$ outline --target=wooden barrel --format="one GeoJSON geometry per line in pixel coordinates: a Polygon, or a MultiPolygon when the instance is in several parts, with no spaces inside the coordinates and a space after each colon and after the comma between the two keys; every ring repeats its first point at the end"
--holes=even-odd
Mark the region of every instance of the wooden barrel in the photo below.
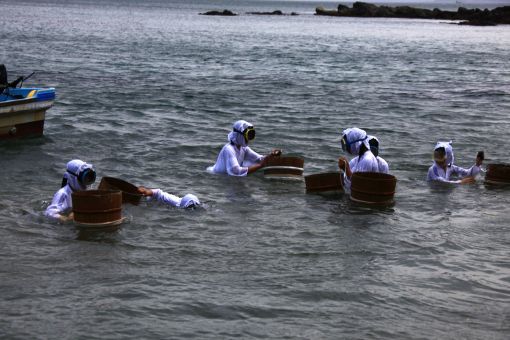
{"type": "Polygon", "coordinates": [[[351,200],[363,203],[379,205],[388,205],[393,203],[395,190],[397,181],[395,177],[389,174],[370,172],[355,172],[351,178],[351,200]]]}
{"type": "Polygon", "coordinates": [[[485,181],[489,183],[502,184],[510,184],[510,164],[488,164],[486,173],[485,177],[485,181]]]}
{"type": "Polygon", "coordinates": [[[75,222],[86,224],[105,224],[115,222],[122,219],[122,195],[120,190],[89,190],[87,191],[72,192],[72,198],[74,218],[75,222]]]}
{"type": "Polygon", "coordinates": [[[129,203],[137,206],[140,202],[142,195],[138,192],[138,188],[134,185],[128,182],[118,178],[110,177],[103,177],[99,185],[98,189],[103,190],[120,190],[122,193],[122,203],[129,203]]]}
{"type": "Polygon", "coordinates": [[[329,172],[325,173],[321,173],[305,176],[306,193],[316,193],[320,192],[324,193],[331,192],[343,192],[343,186],[341,176],[343,175],[339,172],[329,172]]]}
{"type": "Polygon", "coordinates": [[[265,176],[274,177],[301,177],[303,173],[304,159],[299,157],[287,156],[280,156],[278,157],[273,157],[269,158],[267,162],[265,167],[263,168],[265,176]]]}

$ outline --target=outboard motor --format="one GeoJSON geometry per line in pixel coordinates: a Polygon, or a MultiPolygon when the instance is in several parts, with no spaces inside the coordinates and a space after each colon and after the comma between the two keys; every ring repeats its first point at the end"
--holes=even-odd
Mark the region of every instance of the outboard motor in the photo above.
{"type": "Polygon", "coordinates": [[[0,64],[0,94],[2,94],[6,88],[15,88],[21,83],[20,87],[21,85],[22,87],[23,82],[28,79],[36,73],[34,72],[33,72],[29,75],[25,77],[23,76],[18,77],[17,79],[9,83],[8,81],[6,68],[4,64],[0,64]]]}

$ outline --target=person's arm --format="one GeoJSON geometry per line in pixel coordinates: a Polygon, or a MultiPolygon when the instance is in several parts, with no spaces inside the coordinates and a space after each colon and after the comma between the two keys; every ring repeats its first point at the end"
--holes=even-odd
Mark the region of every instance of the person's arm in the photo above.
{"type": "Polygon", "coordinates": [[[231,145],[225,150],[224,157],[226,157],[225,162],[228,175],[233,176],[246,176],[248,173],[248,167],[244,167],[240,165],[237,159],[236,154],[234,149],[236,146],[231,145]]]}
{"type": "Polygon", "coordinates": [[[252,173],[265,167],[270,159],[272,159],[281,155],[281,150],[279,149],[273,149],[271,153],[265,156],[261,157],[260,156],[260,161],[258,163],[248,167],[248,174],[252,173]]]}
{"type": "Polygon", "coordinates": [[[266,166],[267,161],[267,157],[263,157],[261,161],[260,162],[248,167],[247,174],[250,174],[259,170],[266,166]]]}
{"type": "Polygon", "coordinates": [[[181,201],[181,198],[163,191],[160,189],[151,189],[143,187],[138,187],[138,191],[144,196],[148,197],[151,200],[155,200],[162,203],[174,206],[174,207],[178,207],[181,201]]]}
{"type": "Polygon", "coordinates": [[[475,177],[480,171],[480,167],[475,164],[476,165],[474,165],[468,169],[463,168],[458,166],[452,165],[453,171],[457,176],[461,178],[470,177],[475,177]]]}
{"type": "Polygon", "coordinates": [[[259,154],[249,147],[245,147],[245,154],[244,158],[246,162],[247,161],[251,163],[260,163],[264,158],[265,157],[259,154]]]}
{"type": "Polygon", "coordinates": [[[482,156],[479,152],[475,161],[475,164],[468,169],[463,168],[458,166],[452,165],[453,170],[457,175],[458,176],[462,178],[471,177],[475,177],[479,174],[481,170],[481,166],[483,162],[483,154],[482,156]]]}
{"type": "Polygon", "coordinates": [[[427,181],[432,181],[445,183],[454,184],[468,184],[474,182],[474,178],[470,177],[467,177],[463,179],[459,180],[448,180],[445,178],[441,176],[435,171],[434,170],[434,166],[430,167],[428,172],[427,181]]]}
{"type": "Polygon", "coordinates": [[[245,149],[245,159],[250,162],[255,164],[252,165],[248,167],[248,174],[252,173],[266,166],[268,160],[274,157],[278,157],[282,154],[280,149],[273,149],[271,153],[265,156],[262,156],[251,149],[252,148],[247,147],[245,149]]]}
{"type": "Polygon", "coordinates": [[[57,221],[64,222],[69,221],[74,219],[74,213],[66,214],[71,208],[68,197],[66,192],[60,189],[54,196],[51,203],[47,208],[45,212],[45,216],[57,221]]]}
{"type": "Polygon", "coordinates": [[[349,161],[344,157],[342,155],[338,160],[338,168],[344,172],[346,177],[349,178],[352,176],[352,173],[349,161]]]}

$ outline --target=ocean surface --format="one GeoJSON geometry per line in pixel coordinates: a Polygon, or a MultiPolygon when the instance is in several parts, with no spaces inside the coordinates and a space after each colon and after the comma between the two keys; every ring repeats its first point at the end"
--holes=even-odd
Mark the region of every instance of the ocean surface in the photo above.
{"type": "Polygon", "coordinates": [[[56,87],[56,104],[47,112],[44,137],[0,143],[0,339],[509,339],[510,330],[510,189],[485,186],[482,175],[476,184],[463,186],[430,186],[425,180],[436,140],[453,141],[457,165],[470,167],[478,150],[485,150],[486,163],[510,162],[510,26],[472,27],[431,20],[314,17],[314,7],[336,8],[337,2],[241,1],[0,0],[0,63],[6,64],[11,78],[37,72],[25,85],[56,87]],[[304,181],[269,180],[259,172],[244,179],[208,174],[236,119],[250,120],[258,131],[252,148],[262,154],[279,147],[287,154],[305,157],[305,175],[335,170],[340,151],[340,131],[356,125],[379,137],[382,155],[398,180],[395,206],[377,209],[356,205],[346,196],[306,195],[304,181]],[[112,176],[179,195],[195,193],[204,204],[202,209],[186,211],[155,204],[124,207],[127,220],[116,233],[83,234],[72,224],[55,224],[42,215],[60,185],[66,162],[77,157],[95,165],[99,177],[112,176]],[[200,12],[229,9],[241,15],[234,17],[199,16],[200,12]],[[278,10],[298,16],[254,16],[245,12],[278,10]]]}

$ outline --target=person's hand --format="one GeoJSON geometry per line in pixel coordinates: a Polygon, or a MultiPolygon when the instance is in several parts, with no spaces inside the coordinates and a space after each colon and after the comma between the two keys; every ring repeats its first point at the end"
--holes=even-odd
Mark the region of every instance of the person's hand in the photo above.
{"type": "Polygon", "coordinates": [[[273,151],[272,149],[271,156],[272,156],[276,157],[281,156],[282,152],[282,150],[280,149],[274,149],[273,151]]]}
{"type": "Polygon", "coordinates": [[[339,157],[338,161],[338,165],[339,169],[340,169],[345,172],[346,170],[346,165],[348,162],[346,158],[342,156],[340,157],[339,157]]]}
{"type": "Polygon", "coordinates": [[[268,155],[262,158],[262,160],[258,163],[260,166],[260,168],[262,168],[266,166],[267,166],[268,160],[273,157],[271,154],[268,155]]]}
{"type": "Polygon", "coordinates": [[[74,219],[74,213],[72,212],[68,215],[59,215],[59,221],[63,223],[70,221],[73,221],[74,219]]]}
{"type": "Polygon", "coordinates": [[[475,178],[471,176],[467,176],[469,177],[466,177],[462,179],[461,178],[460,184],[471,184],[475,183],[475,178]]]}
{"type": "Polygon", "coordinates": [[[257,163],[248,167],[248,174],[250,174],[259,170],[267,166],[268,159],[274,157],[270,155],[268,155],[259,160],[261,161],[257,163]]]}
{"type": "Polygon", "coordinates": [[[153,191],[151,189],[141,186],[139,188],[138,186],[138,191],[141,195],[146,196],[151,196],[153,195],[153,191]]]}
{"type": "Polygon", "coordinates": [[[264,157],[263,158],[259,164],[260,164],[261,168],[267,166],[267,164],[270,160],[275,158],[276,157],[275,150],[272,151],[272,152],[264,157]]]}

